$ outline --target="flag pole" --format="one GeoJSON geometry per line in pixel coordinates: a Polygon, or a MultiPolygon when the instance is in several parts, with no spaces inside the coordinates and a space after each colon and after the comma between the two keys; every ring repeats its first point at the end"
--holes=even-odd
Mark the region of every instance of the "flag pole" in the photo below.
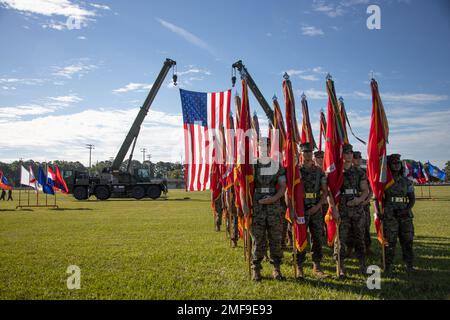
{"type": "Polygon", "coordinates": [[[339,278],[341,273],[341,258],[340,254],[341,248],[340,236],[339,229],[340,223],[336,222],[336,239],[335,237],[337,256],[337,261],[336,270],[337,278],[339,278]]]}

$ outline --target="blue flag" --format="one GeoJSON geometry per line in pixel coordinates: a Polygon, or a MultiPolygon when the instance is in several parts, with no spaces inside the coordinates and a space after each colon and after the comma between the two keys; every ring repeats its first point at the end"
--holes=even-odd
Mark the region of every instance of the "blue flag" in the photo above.
{"type": "Polygon", "coordinates": [[[446,173],[437,167],[430,164],[432,163],[428,162],[428,171],[430,175],[443,181],[445,181],[446,177],[446,173]]]}
{"type": "Polygon", "coordinates": [[[41,166],[39,166],[38,173],[38,182],[41,186],[42,184],[43,192],[45,192],[43,193],[55,195],[52,185],[50,185],[44,171],[41,166]]]}

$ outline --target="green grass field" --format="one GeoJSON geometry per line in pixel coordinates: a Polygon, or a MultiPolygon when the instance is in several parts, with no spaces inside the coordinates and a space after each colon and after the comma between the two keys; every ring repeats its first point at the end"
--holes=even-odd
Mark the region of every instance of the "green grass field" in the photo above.
{"type": "MultiPolygon", "coordinates": [[[[309,254],[305,281],[300,283],[293,280],[292,262],[290,252],[285,252],[283,270],[287,280],[281,283],[270,279],[272,267],[265,261],[263,272],[264,279],[262,283],[254,283],[249,280],[241,241],[238,248],[231,249],[224,231],[214,233],[209,193],[187,193],[177,190],[170,190],[168,199],[137,201],[131,200],[77,201],[70,197],[58,195],[59,209],[36,208],[25,210],[15,210],[16,203],[0,201],[0,299],[7,299],[450,299],[450,187],[434,187],[431,191],[433,200],[418,200],[415,209],[415,247],[417,271],[411,277],[404,274],[401,265],[399,246],[397,252],[397,267],[392,278],[382,280],[381,290],[368,290],[365,277],[357,275],[357,260],[348,260],[348,279],[338,280],[333,277],[320,281],[312,278],[309,254]],[[69,265],[78,265],[81,269],[81,290],[68,290],[66,284],[67,277],[66,270],[69,265]]],[[[325,248],[324,266],[328,274],[335,275],[335,265],[331,258],[331,249],[325,248]]],[[[379,247],[372,232],[373,246],[377,254],[368,264],[379,264],[379,247]]],[[[423,191],[424,195],[429,195],[427,186],[423,191]]],[[[420,188],[415,193],[420,196],[420,188]]]]}

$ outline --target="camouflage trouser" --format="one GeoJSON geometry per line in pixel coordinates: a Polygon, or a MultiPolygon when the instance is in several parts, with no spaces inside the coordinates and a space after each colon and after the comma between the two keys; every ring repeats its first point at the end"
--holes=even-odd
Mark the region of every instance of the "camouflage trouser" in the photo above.
{"type": "Polygon", "coordinates": [[[279,202],[269,205],[261,205],[257,203],[254,204],[254,211],[252,219],[251,234],[253,242],[252,245],[252,268],[260,271],[262,259],[263,260],[267,250],[266,246],[268,241],[270,252],[270,263],[276,266],[281,265],[283,253],[281,249],[282,227],[282,222],[281,207],[279,202]]]}
{"type": "Polygon", "coordinates": [[[327,240],[327,227],[325,221],[325,217],[327,213],[329,207],[328,204],[324,204],[323,206],[322,204],[322,210],[323,228],[323,236],[326,244],[327,240]]]}
{"type": "MultiPolygon", "coordinates": [[[[305,223],[308,228],[310,233],[311,240],[312,246],[311,244],[312,260],[315,262],[320,262],[322,258],[322,249],[323,227],[323,216],[321,210],[313,215],[305,215],[305,223]]],[[[297,254],[297,261],[298,265],[303,264],[306,259],[306,249],[302,252],[297,254]]]]}
{"type": "Polygon", "coordinates": [[[215,215],[215,225],[217,226],[221,226],[222,222],[222,218],[223,210],[222,201],[221,197],[218,197],[218,199],[214,201],[215,215]]]}
{"type": "Polygon", "coordinates": [[[365,232],[364,236],[365,240],[365,247],[368,248],[371,246],[370,228],[371,224],[371,220],[370,205],[366,205],[365,207],[364,205],[365,221],[365,232]]]}
{"type": "Polygon", "coordinates": [[[231,240],[239,240],[238,221],[238,219],[237,208],[233,205],[232,211],[228,213],[231,214],[231,219],[230,234],[231,240]]]}
{"type": "Polygon", "coordinates": [[[385,257],[386,265],[392,265],[395,255],[395,250],[398,236],[401,247],[402,247],[403,259],[406,264],[412,265],[414,257],[413,250],[413,245],[414,229],[412,216],[399,218],[394,216],[393,211],[386,207],[383,222],[383,228],[384,236],[389,245],[385,249],[385,257]]]}
{"type": "MultiPolygon", "coordinates": [[[[341,261],[343,261],[347,252],[347,247],[351,238],[355,249],[356,257],[359,259],[365,259],[365,239],[364,235],[366,222],[364,210],[361,206],[351,208],[347,207],[341,207],[340,211],[341,221],[339,226],[340,246],[340,257],[341,261]]],[[[337,243],[335,243],[334,250],[334,257],[337,261],[337,243]]]]}

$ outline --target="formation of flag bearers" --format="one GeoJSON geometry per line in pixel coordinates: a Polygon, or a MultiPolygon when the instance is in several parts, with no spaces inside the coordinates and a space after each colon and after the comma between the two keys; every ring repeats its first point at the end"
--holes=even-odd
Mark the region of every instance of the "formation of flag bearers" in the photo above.
{"type": "MultiPolygon", "coordinates": [[[[289,76],[285,75],[283,86],[285,105],[285,122],[281,113],[277,98],[273,97],[274,121],[269,126],[268,138],[262,138],[256,120],[251,120],[246,79],[242,79],[242,102],[236,95],[236,123],[234,144],[237,151],[235,161],[228,164],[223,183],[212,189],[214,197],[223,194],[226,201],[222,201],[228,233],[231,239],[232,247],[236,247],[238,238],[243,239],[245,255],[253,280],[261,281],[261,249],[274,267],[273,277],[278,280],[284,279],[279,268],[278,248],[285,248],[287,239],[292,246],[295,278],[304,279],[303,265],[308,244],[308,238],[312,238],[313,262],[313,275],[322,278],[327,276],[320,267],[321,251],[321,240],[317,240],[313,216],[319,212],[320,220],[328,245],[334,247],[337,277],[345,276],[344,259],[347,255],[346,248],[353,245],[360,263],[360,273],[366,274],[366,253],[371,252],[367,229],[371,222],[364,209],[370,201],[369,195],[373,191],[375,225],[382,250],[382,263],[385,268],[384,250],[395,242],[390,234],[388,241],[383,233],[384,207],[396,200],[385,196],[385,191],[396,183],[393,178],[386,148],[388,141],[388,123],[378,90],[378,83],[373,79],[371,83],[372,93],[372,115],[367,152],[367,173],[362,169],[353,165],[353,149],[349,142],[347,127],[358,141],[367,144],[355,135],[350,125],[342,98],[337,99],[333,79],[328,75],[326,82],[328,97],[327,113],[320,112],[320,138],[318,147],[312,133],[306,96],[302,95],[302,119],[300,132],[296,119],[294,97],[289,76]],[[282,171],[271,172],[278,182],[274,189],[268,183],[266,188],[260,175],[263,157],[279,163],[282,171]],[[273,206],[281,207],[282,219],[288,221],[289,228],[283,228],[284,221],[276,222],[266,210],[278,211],[273,206]],[[316,168],[324,177],[311,189],[312,182],[307,179],[308,173],[316,168]],[[285,197],[278,198],[280,188],[285,189],[285,197]],[[276,241],[279,231],[281,244],[270,243],[276,241]],[[253,135],[244,133],[253,128],[253,135]],[[249,162],[252,156],[256,157],[256,162],[249,162]],[[314,162],[312,156],[313,149],[318,149],[314,154],[314,162]],[[322,137],[324,148],[322,152],[322,137]]],[[[408,203],[406,210],[411,211],[414,202],[411,198],[408,203]]],[[[411,259],[407,263],[409,272],[413,270],[411,259]]],[[[220,214],[214,205],[216,218],[220,214]]],[[[412,238],[409,242],[412,251],[412,238]]],[[[403,248],[404,239],[400,239],[403,248]]],[[[412,223],[412,217],[407,223],[412,223]]]]}

